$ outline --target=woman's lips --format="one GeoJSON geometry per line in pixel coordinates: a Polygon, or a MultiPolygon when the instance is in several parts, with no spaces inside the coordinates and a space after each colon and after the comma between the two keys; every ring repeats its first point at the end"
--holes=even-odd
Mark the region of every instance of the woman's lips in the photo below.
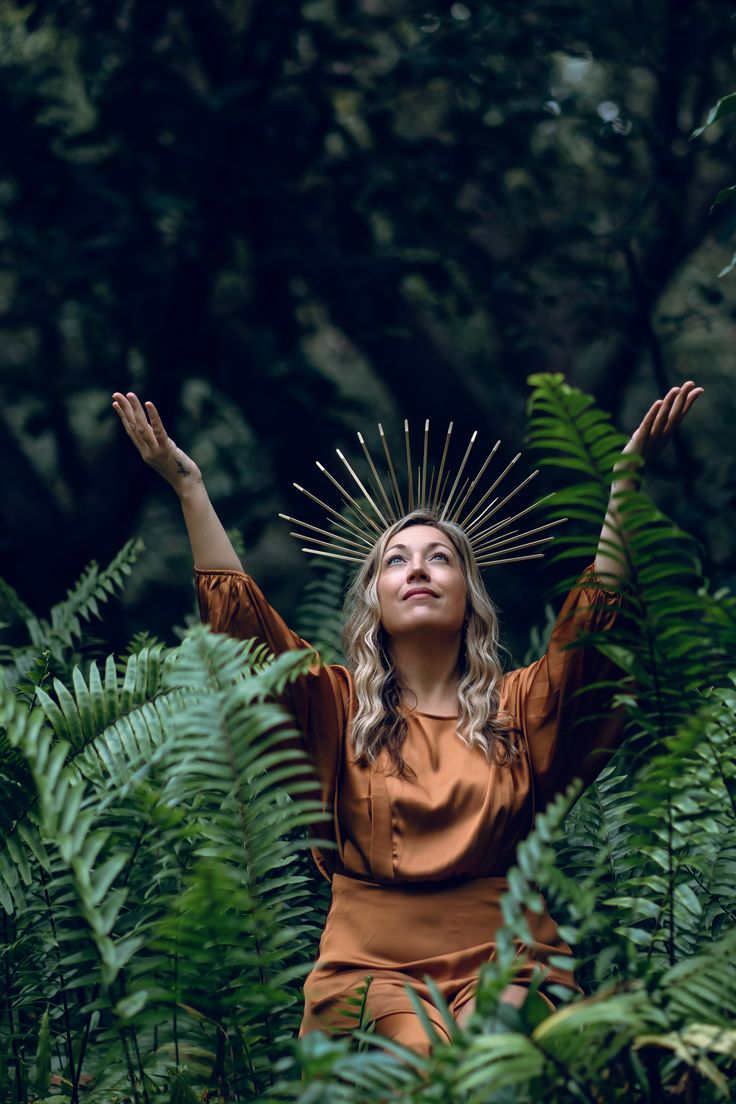
{"type": "Polygon", "coordinates": [[[409,592],[405,595],[404,600],[409,600],[413,598],[429,597],[434,598],[438,597],[433,592],[427,589],[417,589],[409,592]]]}

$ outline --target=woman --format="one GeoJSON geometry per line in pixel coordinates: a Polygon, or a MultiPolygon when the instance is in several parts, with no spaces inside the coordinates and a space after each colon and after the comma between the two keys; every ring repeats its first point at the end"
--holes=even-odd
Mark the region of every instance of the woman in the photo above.
{"type": "MultiPolygon", "coordinates": [[[[494,932],[501,922],[499,902],[517,843],[528,834],[536,811],[577,776],[590,782],[621,737],[621,719],[612,713],[603,721],[582,720],[607,707],[599,692],[575,693],[611,675],[607,661],[594,649],[568,647],[581,631],[607,629],[615,616],[626,571],[612,495],[596,560],[564,603],[545,656],[530,666],[504,675],[499,664],[496,613],[480,578],[472,541],[461,525],[441,521],[436,510],[414,510],[385,527],[369,546],[348,597],[345,645],[350,667],[320,666],[290,689],[288,705],[314,763],[324,808],[331,812],[335,848],[312,849],[318,868],[332,884],[332,900],[316,963],[305,984],[305,1009],[301,1030],[344,1028],[345,999],[371,974],[366,1008],[377,1033],[427,1054],[431,1046],[403,986],[411,984],[441,1038],[449,1037],[423,978],[431,975],[460,1025],[472,1014],[479,969],[494,953],[494,932]]],[[[143,458],[173,486],[180,499],[192,547],[201,615],[216,630],[244,638],[259,636],[275,653],[305,645],[270,607],[242,566],[208,498],[199,468],[167,435],[155,406],[116,392],[112,404],[143,458]]],[[[515,1007],[524,1003],[533,971],[541,967],[546,983],[577,987],[571,973],[549,964],[549,956],[570,954],[547,912],[529,918],[534,944],[520,951],[520,969],[502,999],[515,1007]]],[[[690,380],[653,404],[623,452],[647,460],[663,446],[702,391],[690,380]]],[[[618,490],[631,478],[623,459],[618,490]]]]}

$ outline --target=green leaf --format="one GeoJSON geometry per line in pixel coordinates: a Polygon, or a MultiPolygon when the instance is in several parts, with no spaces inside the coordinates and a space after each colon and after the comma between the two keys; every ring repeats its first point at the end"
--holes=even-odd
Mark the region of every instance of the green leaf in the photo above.
{"type": "Polygon", "coordinates": [[[733,271],[736,266],[736,253],[734,253],[730,261],[718,274],[718,278],[722,278],[729,274],[733,271]]]}
{"type": "Polygon", "coordinates": [[[143,989],[128,995],[117,1002],[113,1010],[118,1017],[123,1021],[128,1022],[133,1019],[141,1012],[146,1005],[149,997],[148,991],[143,989]]]}
{"type": "Polygon", "coordinates": [[[714,208],[733,198],[736,193],[736,185],[733,185],[719,191],[711,205],[711,213],[714,208]]]}
{"type": "Polygon", "coordinates": [[[49,1009],[47,1005],[42,1014],[39,1027],[35,1063],[35,1072],[34,1081],[37,1094],[43,1097],[48,1095],[51,1076],[51,1043],[49,1023],[49,1009]]]}
{"type": "Polygon", "coordinates": [[[690,139],[692,140],[698,137],[710,126],[715,122],[731,114],[736,111],[736,92],[727,95],[718,100],[716,104],[711,108],[704,124],[692,132],[690,139]]]}

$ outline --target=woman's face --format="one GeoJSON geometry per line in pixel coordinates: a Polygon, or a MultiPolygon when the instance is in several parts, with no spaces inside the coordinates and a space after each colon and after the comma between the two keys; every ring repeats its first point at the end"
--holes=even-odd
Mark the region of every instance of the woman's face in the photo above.
{"type": "Polygon", "coordinates": [[[459,555],[451,541],[442,531],[431,525],[418,524],[407,527],[396,534],[387,545],[380,564],[377,585],[382,625],[390,639],[424,630],[453,637],[461,630],[467,610],[467,591],[459,555]]]}

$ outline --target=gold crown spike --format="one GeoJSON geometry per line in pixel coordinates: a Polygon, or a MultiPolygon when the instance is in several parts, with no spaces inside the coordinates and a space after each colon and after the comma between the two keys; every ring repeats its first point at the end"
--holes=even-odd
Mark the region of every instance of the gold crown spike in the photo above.
{"type": "Polygon", "coordinates": [[[433,496],[434,484],[435,480],[436,470],[434,466],[432,466],[430,478],[429,488],[427,501],[431,503],[433,496]]]}
{"type": "Polygon", "coordinates": [[[410,437],[408,420],[404,419],[404,428],[406,459],[406,464],[408,483],[407,500],[408,498],[408,512],[412,512],[415,508],[414,499],[414,493],[412,473],[412,467],[410,437]]]}
{"type": "MultiPolygon", "coordinates": [[[[480,499],[470,511],[465,520],[465,527],[469,532],[473,526],[471,524],[478,515],[487,500],[520,458],[522,453],[517,453],[516,455],[485,492],[480,499]]],[[[497,502],[499,498],[495,498],[491,504],[497,502]]]]}
{"type": "Polygon", "coordinates": [[[454,477],[447,463],[453,431],[453,422],[449,423],[438,468],[429,467],[429,420],[425,420],[420,463],[414,468],[409,422],[404,420],[405,483],[406,495],[402,493],[384,429],[379,422],[378,431],[386,462],[385,478],[381,475],[362,434],[358,433],[358,440],[370,471],[370,479],[364,482],[339,448],[335,452],[360,493],[350,492],[319,461],[316,465],[340,494],[344,507],[342,513],[296,483],[294,487],[328,513],[330,528],[325,528],[282,514],[278,515],[299,527],[289,535],[308,542],[305,552],[359,564],[364,562],[383,533],[400,518],[417,509],[429,509],[442,521],[454,522],[463,529],[473,549],[479,568],[543,558],[544,552],[529,552],[554,540],[553,535],[540,536],[568,519],[559,519],[522,531],[512,525],[554,496],[548,494],[510,517],[496,517],[540,472],[534,470],[508,492],[491,497],[522,456],[518,452],[481,494],[481,482],[502,443],[498,440],[474,476],[465,474],[478,432],[473,431],[454,477]]]}
{"type": "MultiPolygon", "coordinates": [[[[536,501],[511,518],[503,519],[482,532],[482,536],[485,538],[504,529],[515,521],[542,505],[544,502],[553,497],[553,492],[536,501]]],[[[481,534],[476,535],[471,541],[474,547],[480,538],[481,534]]],[[[560,524],[568,519],[555,520],[555,524],[560,524]]]]}
{"type": "MultiPolygon", "coordinates": [[[[518,551],[545,544],[554,539],[553,535],[535,541],[531,541],[518,544],[514,543],[513,550],[518,551]]],[[[505,554],[510,550],[502,546],[495,549],[488,549],[481,553],[477,553],[478,557],[489,558],[505,554]]]]}
{"type": "Polygon", "coordinates": [[[324,509],[336,519],[336,523],[342,528],[347,528],[360,538],[371,547],[375,540],[371,543],[366,539],[362,530],[346,515],[340,513],[299,485],[295,483],[293,485],[296,489],[318,505],[324,509]]]}
{"type": "MultiPolygon", "coordinates": [[[[279,517],[285,520],[313,531],[329,538],[334,542],[336,538],[341,541],[343,545],[349,545],[360,551],[366,551],[358,542],[343,536],[315,526],[309,523],[291,517],[279,512],[279,517]]],[[[365,543],[369,549],[373,546],[367,540],[365,543]]],[[[312,539],[310,536],[303,539],[312,539]]]]}
{"type": "Polygon", "coordinates": [[[336,453],[352,477],[363,493],[372,508],[379,518],[383,522],[384,528],[389,524],[381,511],[376,505],[371,496],[343,454],[340,449],[336,449],[336,453]]]}
{"type": "Polygon", "coordinates": [[[347,555],[339,554],[323,550],[316,549],[308,547],[302,547],[301,551],[309,554],[318,555],[331,558],[359,564],[363,564],[365,562],[365,558],[354,557],[347,555]]]}
{"type": "Polygon", "coordinates": [[[460,501],[450,520],[456,522],[465,506],[483,475],[489,463],[490,463],[501,443],[499,439],[491,451],[473,480],[471,481],[466,494],[462,496],[460,501]]]}
{"type": "Polygon", "coordinates": [[[516,556],[505,559],[490,560],[476,561],[479,568],[483,568],[505,564],[544,558],[543,553],[521,556],[516,556]]]}
{"type": "Polygon", "coordinates": [[[307,534],[291,531],[289,535],[298,539],[307,541],[327,548],[336,549],[348,556],[357,556],[361,549],[356,549],[335,544],[334,541],[326,541],[315,538],[307,534]]]}
{"type": "Polygon", "coordinates": [[[441,500],[441,496],[443,485],[443,474],[454,423],[451,421],[449,424],[444,444],[441,460],[437,477],[436,490],[436,494],[434,499],[431,504],[434,509],[438,507],[441,500]]]}
{"type": "Polygon", "coordinates": [[[396,499],[396,508],[398,512],[397,516],[401,516],[405,513],[392,461],[386,438],[381,424],[379,422],[378,428],[388,465],[391,481],[392,488],[396,499]]]}
{"type": "Polygon", "coordinates": [[[459,469],[452,485],[452,488],[447,497],[444,508],[440,516],[440,520],[449,520],[448,514],[450,513],[451,505],[455,492],[468,460],[471,451],[477,437],[477,431],[474,431],[471,437],[459,469]]]}
{"type": "MultiPolygon", "coordinates": [[[[487,550],[500,547],[511,542],[516,542],[546,530],[560,523],[557,520],[519,534],[519,530],[513,530],[504,537],[500,537],[482,545],[474,546],[477,555],[481,555],[487,550]]],[[[551,536],[545,540],[552,540],[551,536]]]]}
{"type": "Polygon", "coordinates": [[[357,437],[367,460],[376,486],[380,494],[384,501],[388,515],[392,517],[393,509],[374,464],[373,460],[362,435],[359,431],[357,437]]]}
{"type": "Polygon", "coordinates": [[[540,473],[537,469],[528,476],[512,491],[501,501],[494,500],[495,506],[493,502],[484,510],[473,525],[469,527],[468,532],[473,531],[481,521],[485,522],[513,498],[532,480],[540,473]]]}
{"type": "Polygon", "coordinates": [[[369,526],[379,534],[382,532],[381,527],[371,518],[367,515],[353,498],[319,461],[316,461],[316,466],[330,481],[340,492],[351,506],[369,526]]]}

